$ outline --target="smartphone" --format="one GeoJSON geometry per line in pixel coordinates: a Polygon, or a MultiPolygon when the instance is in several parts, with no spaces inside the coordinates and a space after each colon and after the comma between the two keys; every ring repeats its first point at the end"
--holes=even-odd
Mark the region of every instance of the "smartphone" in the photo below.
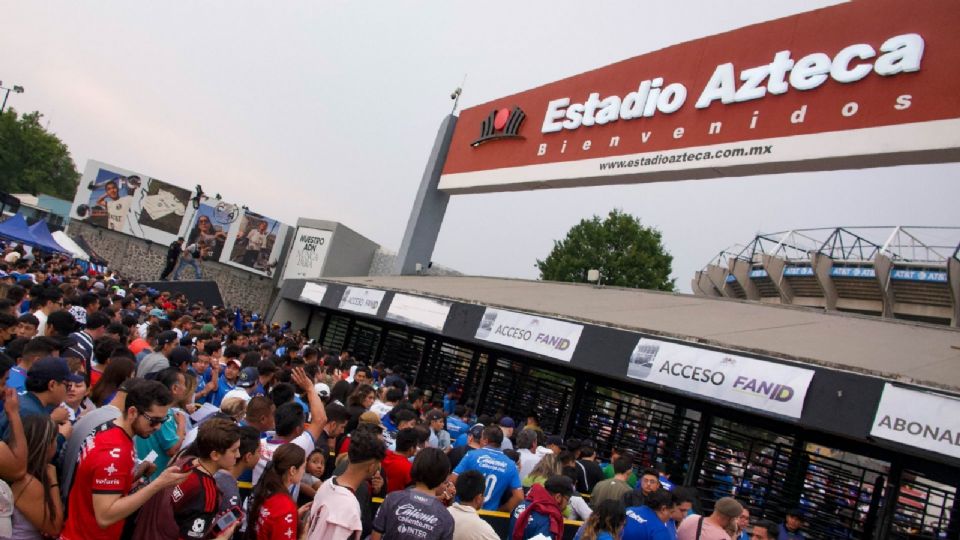
{"type": "Polygon", "coordinates": [[[142,462],[147,462],[154,463],[158,455],[155,450],[151,450],[143,459],[142,462]]]}
{"type": "Polygon", "coordinates": [[[239,506],[233,506],[215,518],[214,527],[214,535],[217,535],[225,531],[237,522],[243,520],[244,514],[239,506]]]}

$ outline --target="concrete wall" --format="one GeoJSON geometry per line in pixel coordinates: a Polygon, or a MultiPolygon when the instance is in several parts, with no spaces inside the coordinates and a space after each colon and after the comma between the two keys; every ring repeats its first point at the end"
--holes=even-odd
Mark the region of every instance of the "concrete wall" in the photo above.
{"type": "MultiPolygon", "coordinates": [[[[80,235],[97,255],[107,260],[111,269],[115,270],[125,277],[135,280],[157,280],[165,264],[165,257],[168,246],[154,243],[138,238],[88,224],[81,221],[72,221],[67,228],[68,235],[75,239],[80,235]]],[[[273,279],[257,275],[214,261],[204,261],[202,265],[203,277],[217,282],[227,306],[237,306],[262,313],[269,307],[274,290],[273,279]]],[[[188,267],[181,274],[182,279],[193,279],[193,269],[188,267]]]]}

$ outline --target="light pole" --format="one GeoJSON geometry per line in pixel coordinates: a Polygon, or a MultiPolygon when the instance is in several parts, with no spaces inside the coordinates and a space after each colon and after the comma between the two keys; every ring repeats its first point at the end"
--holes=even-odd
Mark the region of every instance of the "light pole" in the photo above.
{"type": "Polygon", "coordinates": [[[19,85],[15,85],[11,88],[3,87],[0,81],[0,90],[5,91],[3,100],[0,106],[0,113],[4,113],[6,103],[10,92],[12,91],[15,93],[24,93],[24,88],[19,85]]]}

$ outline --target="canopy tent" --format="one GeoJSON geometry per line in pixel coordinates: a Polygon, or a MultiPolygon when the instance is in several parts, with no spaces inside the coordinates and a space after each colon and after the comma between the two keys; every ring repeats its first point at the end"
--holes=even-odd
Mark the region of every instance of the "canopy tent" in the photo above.
{"type": "Polygon", "coordinates": [[[52,234],[53,239],[60,245],[68,251],[71,252],[76,259],[85,260],[89,260],[89,256],[81,247],[62,231],[54,231],[52,234]]]}
{"type": "Polygon", "coordinates": [[[17,214],[0,223],[0,237],[18,242],[25,245],[35,247],[45,251],[66,252],[66,250],[51,238],[49,232],[44,222],[42,230],[46,232],[46,238],[38,238],[27,224],[25,219],[21,214],[17,214]]]}
{"type": "Polygon", "coordinates": [[[29,230],[36,240],[37,246],[44,250],[68,253],[69,251],[62,246],[53,238],[45,221],[41,220],[28,227],[29,230]]]}

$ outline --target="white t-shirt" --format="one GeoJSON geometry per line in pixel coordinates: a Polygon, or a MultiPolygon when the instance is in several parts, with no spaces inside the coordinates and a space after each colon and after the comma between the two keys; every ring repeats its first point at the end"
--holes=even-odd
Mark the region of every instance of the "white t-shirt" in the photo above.
{"type": "MultiPolygon", "coordinates": [[[[252,483],[256,485],[268,463],[272,460],[274,452],[282,445],[288,442],[299,446],[304,449],[305,453],[309,455],[315,447],[315,442],[311,433],[306,430],[297,437],[292,440],[288,441],[277,439],[274,432],[269,432],[266,438],[261,439],[260,452],[260,459],[253,470],[252,483]]],[[[294,500],[298,498],[300,486],[298,482],[290,492],[294,500]]]]}
{"type": "Polygon", "coordinates": [[[359,503],[351,490],[345,487],[334,484],[334,477],[324,482],[318,490],[316,494],[310,510],[306,528],[306,540],[346,540],[358,537],[362,530],[361,511],[359,503]]]}
{"type": "Polygon", "coordinates": [[[377,414],[377,416],[381,418],[391,410],[394,407],[379,400],[376,400],[370,408],[370,412],[371,411],[377,414]]]}
{"type": "Polygon", "coordinates": [[[267,236],[265,233],[261,233],[258,229],[253,229],[247,235],[247,243],[246,250],[260,250],[266,247],[267,236]]]}
{"type": "Polygon", "coordinates": [[[45,336],[46,327],[47,321],[48,316],[40,310],[37,310],[32,314],[38,319],[39,323],[36,336],[45,336]]]}

